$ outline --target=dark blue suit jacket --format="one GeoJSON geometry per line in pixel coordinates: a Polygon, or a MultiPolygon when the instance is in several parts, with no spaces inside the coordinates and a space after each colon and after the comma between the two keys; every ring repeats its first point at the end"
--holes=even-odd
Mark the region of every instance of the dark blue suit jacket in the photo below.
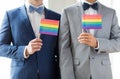
{"type": "MultiPolygon", "coordinates": [[[[40,79],[57,79],[58,77],[58,59],[57,55],[58,55],[57,41],[58,37],[56,36],[45,35],[41,35],[41,39],[43,40],[43,44],[42,49],[38,52],[32,55],[27,59],[24,59],[24,57],[23,53],[26,45],[28,45],[29,41],[30,41],[35,38],[35,34],[34,33],[30,22],[28,16],[26,12],[26,10],[25,6],[23,6],[6,12],[2,24],[0,31],[0,56],[7,57],[12,59],[11,68],[11,78],[14,79],[36,79],[37,77],[37,73],[39,73],[40,77],[40,79]]],[[[58,20],[60,19],[60,15],[59,14],[45,8],[45,18],[47,19],[58,20]]]]}

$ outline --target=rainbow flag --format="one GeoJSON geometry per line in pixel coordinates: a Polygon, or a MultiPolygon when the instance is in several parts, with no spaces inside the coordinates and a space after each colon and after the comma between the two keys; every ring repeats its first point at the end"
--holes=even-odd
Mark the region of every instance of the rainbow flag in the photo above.
{"type": "Polygon", "coordinates": [[[41,19],[40,26],[40,31],[39,29],[40,34],[44,34],[57,36],[58,35],[59,21],[57,20],[43,19],[41,19]]]}
{"type": "Polygon", "coordinates": [[[86,15],[82,15],[82,28],[85,29],[101,29],[102,27],[102,16],[99,14],[92,15],[88,15],[84,14],[86,15]]]}

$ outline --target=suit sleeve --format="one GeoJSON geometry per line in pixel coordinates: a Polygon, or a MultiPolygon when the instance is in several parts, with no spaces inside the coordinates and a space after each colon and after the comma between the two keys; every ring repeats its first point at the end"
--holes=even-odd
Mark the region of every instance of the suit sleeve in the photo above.
{"type": "Polygon", "coordinates": [[[106,53],[119,52],[120,50],[120,28],[118,22],[117,15],[116,17],[116,12],[114,11],[113,13],[111,27],[110,35],[110,39],[102,38],[98,38],[99,44],[99,48],[98,53],[106,53]]]}
{"type": "Polygon", "coordinates": [[[13,59],[24,60],[24,55],[23,54],[25,46],[15,46],[12,44],[13,38],[12,40],[12,35],[10,25],[11,25],[10,22],[7,12],[6,13],[4,17],[3,21],[0,28],[0,56],[11,58],[13,59]]]}
{"type": "Polygon", "coordinates": [[[75,79],[73,67],[73,59],[71,51],[70,36],[69,23],[67,17],[67,15],[64,9],[62,16],[61,17],[60,25],[59,36],[59,56],[60,60],[59,58],[60,64],[60,69],[61,75],[61,79],[75,79]]]}

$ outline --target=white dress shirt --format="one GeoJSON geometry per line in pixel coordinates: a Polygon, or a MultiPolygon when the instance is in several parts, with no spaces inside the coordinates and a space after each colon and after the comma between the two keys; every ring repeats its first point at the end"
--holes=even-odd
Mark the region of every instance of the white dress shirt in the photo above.
{"type": "MultiPolygon", "coordinates": [[[[29,1],[26,1],[25,6],[26,7],[28,16],[32,26],[34,32],[36,37],[39,37],[40,33],[39,32],[40,24],[40,20],[43,18],[45,18],[44,12],[41,14],[40,14],[35,11],[31,13],[29,11],[29,7],[31,4],[27,2],[29,1]]],[[[43,6],[44,8],[44,5],[40,5],[43,6]]],[[[38,7],[40,7],[39,5],[38,7]]],[[[32,4],[32,6],[33,6],[33,5],[32,4]]],[[[34,7],[35,7],[35,6],[34,5],[34,7]]],[[[37,8],[37,7],[36,6],[36,8],[37,8]]]]}
{"type": "MultiPolygon", "coordinates": [[[[31,5],[27,0],[25,4],[25,5],[29,19],[32,27],[35,35],[36,37],[40,37],[40,33],[39,30],[40,26],[40,22],[42,18],[45,18],[44,12],[41,14],[37,13],[36,11],[32,12],[29,11],[29,6],[31,5]]],[[[29,56],[30,55],[26,56],[26,46],[24,51],[23,55],[24,53],[24,58],[28,58],[29,56]]],[[[41,7],[39,6],[35,8],[41,7]]],[[[40,5],[43,6],[44,8],[44,5],[40,5]]],[[[32,4],[32,6],[33,6],[33,5],[32,4]]],[[[35,6],[34,5],[34,7],[35,7],[35,6]]]]}

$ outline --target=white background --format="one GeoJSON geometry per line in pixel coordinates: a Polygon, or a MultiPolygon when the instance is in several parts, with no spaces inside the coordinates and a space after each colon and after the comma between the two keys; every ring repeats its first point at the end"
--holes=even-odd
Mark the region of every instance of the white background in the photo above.
{"type": "MultiPolygon", "coordinates": [[[[5,11],[19,6],[23,4],[24,2],[24,0],[9,0],[11,1],[5,0],[1,0],[0,3],[0,25],[5,11]]],[[[0,57],[0,79],[10,79],[10,66],[11,60],[7,58],[0,57]]],[[[120,53],[113,53],[115,54],[110,54],[111,61],[112,65],[110,66],[112,66],[113,76],[114,79],[120,79],[120,53]]],[[[116,9],[117,14],[119,21],[120,24],[120,10],[119,6],[120,8],[119,0],[99,0],[100,2],[109,7],[116,9]]],[[[47,8],[48,6],[48,0],[43,0],[46,6],[47,8]]],[[[60,6],[59,9],[61,9],[60,6]]],[[[63,1],[65,0],[60,0],[63,1]]],[[[62,4],[61,7],[63,6],[62,4]]],[[[56,7],[57,7],[57,6],[53,6],[56,7]]],[[[54,5],[54,3],[52,4],[54,5]]]]}

